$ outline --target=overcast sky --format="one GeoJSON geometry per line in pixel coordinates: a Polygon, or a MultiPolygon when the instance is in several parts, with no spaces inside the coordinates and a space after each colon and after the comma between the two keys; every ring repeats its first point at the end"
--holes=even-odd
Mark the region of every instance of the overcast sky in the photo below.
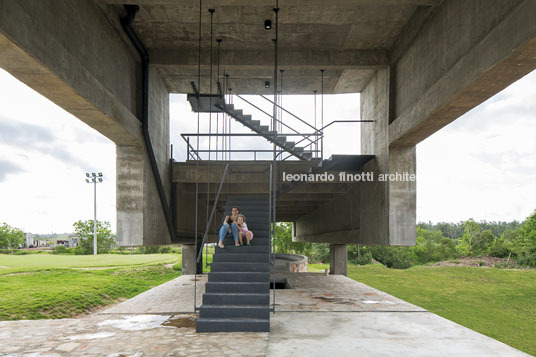
{"type": "MultiPolygon", "coordinates": [[[[93,187],[84,180],[85,172],[103,172],[105,181],[97,186],[98,220],[109,220],[115,232],[115,147],[112,142],[0,69],[0,221],[33,233],[71,232],[74,221],[81,219],[93,219],[93,187]]],[[[417,146],[417,221],[446,221],[455,222],[472,218],[476,220],[523,220],[536,209],[536,75],[535,71],[430,137],[417,146]]],[[[172,95],[170,107],[171,121],[171,142],[174,146],[174,158],[179,161],[185,160],[185,144],[178,132],[196,132],[197,115],[192,112],[183,95],[172,95]]],[[[359,125],[350,123],[330,127],[326,132],[325,157],[335,154],[347,154],[359,152],[359,125]]],[[[359,120],[359,94],[324,97],[324,124],[335,120],[359,120]]],[[[312,96],[284,96],[283,105],[300,116],[314,122],[314,102],[312,96]]],[[[236,98],[234,103],[259,120],[269,121],[236,98]]],[[[232,148],[246,147],[249,141],[233,139],[232,148]]],[[[232,132],[248,132],[234,122],[232,132]]],[[[208,117],[202,117],[202,130],[208,128],[208,117]]],[[[318,100],[317,120],[320,125],[320,96],[318,100]]],[[[258,149],[271,148],[266,144],[259,144],[258,149]]],[[[209,146],[206,140],[201,142],[201,146],[209,146]]]]}

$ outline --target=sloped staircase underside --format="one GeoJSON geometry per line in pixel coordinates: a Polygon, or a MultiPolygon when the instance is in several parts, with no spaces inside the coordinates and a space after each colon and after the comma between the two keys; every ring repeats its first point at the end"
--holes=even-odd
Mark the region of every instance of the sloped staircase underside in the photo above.
{"type": "MultiPolygon", "coordinates": [[[[243,125],[264,138],[268,141],[275,144],[281,149],[302,160],[311,160],[313,157],[312,152],[307,152],[302,146],[296,146],[296,142],[288,141],[286,136],[279,136],[275,131],[270,131],[268,126],[261,125],[260,120],[253,120],[251,115],[245,115],[241,109],[235,109],[234,104],[226,104],[219,96],[215,95],[211,96],[203,95],[198,98],[196,95],[188,95],[188,99],[194,112],[198,111],[204,113],[210,112],[215,113],[221,112],[225,113],[243,125]],[[212,112],[210,109],[212,106],[212,112]]],[[[313,137],[302,141],[309,143],[315,138],[313,137]]]]}

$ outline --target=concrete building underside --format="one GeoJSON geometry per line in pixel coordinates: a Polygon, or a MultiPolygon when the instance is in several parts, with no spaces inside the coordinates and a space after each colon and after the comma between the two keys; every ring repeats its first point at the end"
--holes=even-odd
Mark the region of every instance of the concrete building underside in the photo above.
{"type": "MultiPolygon", "coordinates": [[[[195,200],[195,163],[191,161],[170,164],[169,93],[192,94],[192,81],[202,94],[210,94],[210,37],[208,8],[214,8],[214,38],[222,38],[220,67],[230,74],[228,84],[235,94],[273,94],[273,89],[265,89],[265,81],[272,80],[274,69],[274,30],[264,30],[265,19],[274,20],[274,0],[232,0],[202,1],[201,82],[197,81],[199,1],[138,0],[139,11],[130,25],[148,51],[147,108],[142,94],[144,89],[143,60],[120,22],[128,14],[121,0],[55,1],[2,0],[0,4],[0,66],[117,144],[117,240],[121,245],[152,245],[193,242],[192,204],[195,200]],[[174,206],[171,234],[163,206],[174,206]]],[[[361,126],[361,154],[346,172],[415,173],[416,165],[415,145],[534,69],[536,65],[536,2],[532,0],[350,0],[346,1],[288,0],[280,2],[279,21],[278,68],[285,70],[285,94],[309,94],[318,89],[319,70],[324,69],[324,93],[361,93],[361,118],[374,121],[361,126]]],[[[290,184],[279,181],[276,220],[294,222],[294,239],[298,241],[332,243],[335,251],[349,243],[393,245],[413,245],[415,241],[416,201],[416,182],[303,183],[290,184]]],[[[267,161],[231,164],[232,171],[222,191],[223,196],[244,191],[253,194],[268,193],[267,161]]],[[[207,180],[216,185],[224,168],[222,162],[199,161],[199,195],[207,186],[207,180]],[[213,169],[209,180],[205,170],[208,164],[213,169]]],[[[279,170],[287,172],[307,172],[330,162],[305,159],[283,163],[279,170]]],[[[205,222],[204,200],[200,200],[199,221],[205,222]]],[[[216,221],[221,221],[222,211],[218,209],[216,221]]],[[[200,236],[205,228],[200,224],[197,230],[200,236]]],[[[218,88],[214,77],[211,87],[218,88]]]]}

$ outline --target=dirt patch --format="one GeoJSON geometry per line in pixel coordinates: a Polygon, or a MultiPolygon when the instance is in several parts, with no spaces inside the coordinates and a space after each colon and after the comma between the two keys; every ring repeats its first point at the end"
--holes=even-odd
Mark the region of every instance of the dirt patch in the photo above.
{"type": "Polygon", "coordinates": [[[5,266],[0,266],[0,268],[9,268],[11,267],[5,266]]]}
{"type": "Polygon", "coordinates": [[[78,270],[88,270],[86,271],[93,270],[103,270],[114,269],[118,268],[117,266],[115,267],[83,267],[73,268],[71,269],[78,270]]]}
{"type": "MultiPolygon", "coordinates": [[[[458,259],[446,261],[436,262],[430,266],[451,266],[474,267],[492,267],[498,264],[507,264],[508,259],[502,258],[493,257],[485,256],[479,257],[463,257],[458,259]]],[[[512,262],[510,259],[510,263],[512,262]]]]}

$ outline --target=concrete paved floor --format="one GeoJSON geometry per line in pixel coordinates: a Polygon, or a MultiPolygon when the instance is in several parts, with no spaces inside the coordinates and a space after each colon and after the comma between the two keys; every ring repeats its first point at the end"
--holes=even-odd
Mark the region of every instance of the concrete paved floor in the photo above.
{"type": "MultiPolygon", "coordinates": [[[[520,351],[382,292],[342,276],[327,276],[309,273],[284,274],[294,289],[276,291],[276,314],[272,315],[270,333],[239,333],[195,334],[193,308],[193,276],[183,276],[100,312],[77,319],[0,322],[0,356],[26,356],[30,357],[61,356],[229,356],[470,356],[528,356],[520,351]]],[[[198,305],[206,280],[206,275],[198,279],[198,305]]]]}

